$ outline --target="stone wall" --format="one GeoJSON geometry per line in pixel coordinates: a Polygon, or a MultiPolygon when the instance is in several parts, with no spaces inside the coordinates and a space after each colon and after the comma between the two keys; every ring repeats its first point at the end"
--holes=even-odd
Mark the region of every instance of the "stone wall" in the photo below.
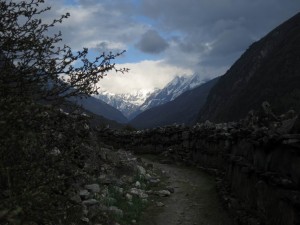
{"type": "Polygon", "coordinates": [[[130,132],[126,131],[99,130],[99,135],[102,140],[116,146],[132,150],[138,153],[148,153],[161,154],[169,160],[180,161],[215,172],[221,177],[220,191],[223,197],[224,203],[236,217],[236,224],[296,225],[300,223],[300,134],[291,133],[298,116],[290,116],[274,117],[274,115],[266,115],[262,118],[256,115],[250,114],[246,119],[236,123],[213,124],[208,121],[193,127],[178,126],[172,126],[147,130],[130,132]]]}

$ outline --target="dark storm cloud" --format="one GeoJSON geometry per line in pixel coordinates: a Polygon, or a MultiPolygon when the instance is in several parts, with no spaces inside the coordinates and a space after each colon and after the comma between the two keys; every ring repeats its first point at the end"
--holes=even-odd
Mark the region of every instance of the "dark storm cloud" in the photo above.
{"type": "MultiPolygon", "coordinates": [[[[178,52],[184,53],[194,53],[193,58],[197,57],[199,61],[197,65],[214,67],[226,66],[230,66],[251,43],[258,40],[274,28],[287,19],[297,13],[300,9],[300,0],[294,0],[285,1],[279,0],[184,0],[144,0],[141,7],[144,14],[151,18],[158,20],[159,28],[170,32],[175,31],[184,34],[173,43],[177,44],[178,52]]],[[[173,56],[169,61],[176,60],[173,56]]]]}
{"type": "Polygon", "coordinates": [[[136,45],[137,48],[146,53],[157,54],[163,52],[168,47],[168,43],[161,37],[157,31],[153,30],[148,30],[147,32],[142,35],[140,40],[139,41],[136,45]]]}
{"type": "Polygon", "coordinates": [[[61,15],[67,12],[71,13],[71,17],[61,24],[60,24],[54,28],[54,32],[62,31],[64,42],[71,46],[74,50],[82,49],[82,47],[87,47],[91,49],[99,49],[103,48],[107,50],[113,50],[126,49],[128,45],[135,42],[137,37],[146,31],[144,24],[138,23],[131,17],[135,8],[130,5],[131,0],[113,0],[115,1],[105,0],[101,1],[97,0],[74,0],[74,4],[64,5],[63,1],[55,1],[51,2],[52,10],[46,15],[50,18],[57,18],[61,15]]]}
{"type": "Polygon", "coordinates": [[[210,78],[224,73],[254,41],[257,41],[281,23],[300,11],[300,0],[181,0],[69,0],[75,3],[64,6],[64,1],[52,1],[53,11],[55,17],[67,11],[71,13],[71,18],[56,28],[64,33],[64,41],[76,49],[87,47],[101,51],[116,51],[127,49],[126,57],[130,55],[136,62],[145,60],[145,54],[137,54],[140,52],[154,54],[158,54],[166,64],[197,73],[210,78]]]}
{"type": "Polygon", "coordinates": [[[111,52],[115,54],[119,52],[122,52],[124,49],[123,50],[121,46],[114,46],[110,43],[107,41],[103,41],[99,43],[93,48],[92,49],[97,51],[98,52],[103,53],[101,52],[105,52],[107,53],[111,52]]]}

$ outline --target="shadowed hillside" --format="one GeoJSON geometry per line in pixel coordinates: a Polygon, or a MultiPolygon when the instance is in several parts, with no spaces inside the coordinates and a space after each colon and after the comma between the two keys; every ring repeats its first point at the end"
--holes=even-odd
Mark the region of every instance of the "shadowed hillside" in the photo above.
{"type": "Polygon", "coordinates": [[[263,101],[269,101],[276,113],[281,113],[291,108],[300,112],[300,41],[300,13],[293,17],[275,29],[259,41],[251,45],[249,48],[219,81],[209,94],[207,102],[204,106],[199,115],[199,121],[210,120],[216,122],[237,120],[245,116],[252,109],[258,109],[263,101]]]}
{"type": "Polygon", "coordinates": [[[127,121],[126,117],[118,110],[115,108],[109,105],[101,100],[95,98],[95,97],[90,96],[87,98],[81,98],[83,99],[77,98],[71,98],[71,101],[75,103],[75,101],[77,105],[81,106],[85,109],[99,116],[102,116],[108,119],[108,120],[112,120],[116,121],[120,123],[126,123],[127,121]]]}

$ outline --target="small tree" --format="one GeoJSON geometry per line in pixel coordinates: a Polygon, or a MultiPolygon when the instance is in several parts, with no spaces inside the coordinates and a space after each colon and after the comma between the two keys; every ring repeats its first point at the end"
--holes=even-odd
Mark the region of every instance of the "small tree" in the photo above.
{"type": "Polygon", "coordinates": [[[57,100],[63,98],[81,95],[85,96],[97,93],[98,89],[97,85],[98,81],[106,75],[108,71],[113,70],[124,72],[128,69],[116,69],[115,65],[110,61],[124,53],[110,54],[103,53],[92,61],[88,59],[88,49],[85,48],[81,51],[74,53],[70,47],[66,45],[60,46],[62,41],[62,35],[60,32],[51,36],[47,32],[58,23],[62,23],[64,19],[68,18],[71,14],[67,13],[47,24],[41,19],[41,15],[50,9],[50,7],[39,9],[44,0],[16,1],[0,0],[0,66],[1,70],[0,85],[1,96],[5,96],[26,95],[36,99],[57,100]],[[81,66],[74,67],[75,63],[80,63],[81,66]]]}
{"type": "Polygon", "coordinates": [[[51,8],[40,9],[44,0],[15,1],[9,0],[0,0],[0,159],[0,224],[81,224],[82,205],[72,201],[70,197],[76,193],[76,189],[72,185],[85,174],[83,157],[90,155],[95,143],[90,140],[91,131],[87,125],[88,121],[84,116],[76,115],[69,116],[61,112],[55,107],[47,107],[40,103],[44,100],[59,103],[70,96],[87,96],[98,92],[97,82],[111,70],[124,72],[128,69],[117,69],[111,61],[123,53],[113,54],[102,54],[91,61],[88,58],[88,49],[74,53],[68,45],[60,46],[63,38],[61,33],[50,36],[47,31],[70,16],[68,13],[50,23],[43,23],[41,16],[51,8]],[[75,62],[80,62],[80,66],[74,67],[75,62]]]}

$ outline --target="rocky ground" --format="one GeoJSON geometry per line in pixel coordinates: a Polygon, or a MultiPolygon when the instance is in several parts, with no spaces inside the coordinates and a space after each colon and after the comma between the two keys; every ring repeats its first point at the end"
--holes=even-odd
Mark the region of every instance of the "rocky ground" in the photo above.
{"type": "Polygon", "coordinates": [[[120,149],[115,151],[113,147],[107,146],[107,148],[103,147],[99,149],[100,157],[102,161],[101,170],[101,175],[97,177],[90,177],[88,182],[82,183],[78,186],[77,193],[73,196],[72,200],[82,205],[82,215],[81,220],[83,224],[97,225],[101,224],[114,225],[140,224],[139,220],[142,212],[148,207],[155,207],[158,209],[164,206],[163,199],[171,196],[175,189],[166,185],[166,176],[158,167],[154,169],[152,162],[143,160],[127,151],[120,149]]]}
{"type": "Polygon", "coordinates": [[[220,204],[217,196],[214,179],[206,174],[196,169],[184,166],[158,163],[154,156],[148,156],[145,158],[141,158],[121,149],[115,150],[112,148],[101,148],[101,157],[103,161],[101,168],[102,174],[98,177],[85,184],[81,184],[78,192],[72,199],[82,205],[83,215],[81,220],[83,224],[97,225],[101,224],[118,225],[136,224],[143,225],[205,225],[224,225],[231,224],[230,220],[220,204]]]}

